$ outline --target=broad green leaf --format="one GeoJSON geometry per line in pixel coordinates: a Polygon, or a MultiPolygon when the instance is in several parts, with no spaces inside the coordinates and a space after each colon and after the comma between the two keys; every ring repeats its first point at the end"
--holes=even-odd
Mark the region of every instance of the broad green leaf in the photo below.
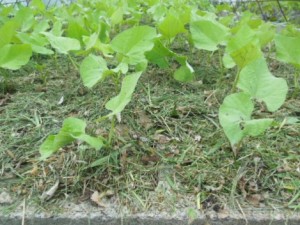
{"type": "Polygon", "coordinates": [[[63,125],[60,132],[64,132],[69,134],[69,135],[73,137],[77,137],[85,133],[86,124],[85,121],[81,120],[77,118],[72,117],[68,117],[70,118],[65,119],[63,123],[63,125]]]}
{"type": "Polygon", "coordinates": [[[283,79],[274,77],[270,72],[267,66],[267,64],[264,58],[259,58],[246,66],[241,70],[239,80],[237,86],[239,88],[245,92],[251,95],[251,97],[256,99],[259,101],[264,101],[269,111],[273,112],[279,108],[284,102],[288,91],[288,87],[286,81],[283,79]]]}
{"type": "Polygon", "coordinates": [[[114,26],[121,23],[123,20],[124,9],[122,7],[118,7],[115,12],[111,15],[110,19],[112,26],[114,26]]]}
{"type": "Polygon", "coordinates": [[[241,92],[239,93],[231,94],[225,98],[223,103],[220,108],[219,113],[219,117],[220,123],[223,128],[226,135],[230,142],[232,147],[240,143],[240,142],[246,135],[255,136],[259,135],[262,133],[270,126],[273,120],[271,119],[265,119],[251,120],[251,116],[254,106],[250,95],[246,93],[241,92]]]}
{"type": "Polygon", "coordinates": [[[83,43],[85,44],[85,50],[88,50],[94,47],[96,44],[98,40],[98,35],[100,34],[96,33],[94,33],[89,36],[82,36],[83,43]]]}
{"type": "Polygon", "coordinates": [[[84,27],[84,22],[82,20],[84,19],[75,18],[77,19],[73,19],[69,20],[67,31],[67,35],[69,38],[73,38],[78,40],[81,41],[82,41],[82,36],[86,36],[90,34],[89,33],[84,27]]]}
{"type": "Polygon", "coordinates": [[[163,18],[167,12],[168,10],[168,9],[163,2],[162,2],[154,4],[151,8],[150,7],[147,11],[148,14],[152,14],[152,16],[154,20],[154,21],[158,22],[163,20],[163,18]]]}
{"type": "MultiPolygon", "coordinates": [[[[226,47],[226,51],[223,57],[224,66],[227,68],[232,68],[233,66],[234,60],[230,60],[229,58],[231,58],[231,54],[237,54],[238,56],[239,49],[241,54],[244,51],[240,49],[246,48],[243,50],[247,50],[247,48],[254,50],[251,46],[260,46],[259,41],[256,35],[255,31],[254,31],[246,24],[244,24],[237,32],[231,39],[230,37],[226,47]],[[244,47],[247,46],[249,47],[244,47]]],[[[245,62],[248,60],[239,60],[245,62]]]]}
{"type": "Polygon", "coordinates": [[[161,68],[167,68],[169,67],[168,58],[173,56],[173,52],[164,46],[160,40],[156,40],[155,43],[155,44],[151,51],[146,52],[145,55],[147,59],[151,62],[156,64],[161,68]]]}
{"type": "Polygon", "coordinates": [[[283,62],[289,63],[300,66],[300,36],[296,37],[290,37],[282,35],[278,35],[275,37],[275,41],[277,56],[278,60],[282,61],[283,62]]]}
{"type": "Polygon", "coordinates": [[[192,81],[194,78],[194,71],[192,67],[186,62],[186,65],[182,66],[178,69],[175,72],[173,76],[177,81],[186,82],[192,81]]]}
{"type": "Polygon", "coordinates": [[[103,142],[102,138],[97,138],[90,136],[85,133],[86,124],[85,122],[81,120],[76,118],[71,117],[64,120],[63,125],[60,131],[57,135],[51,135],[44,141],[40,147],[39,151],[41,155],[41,160],[43,160],[47,158],[57,151],[61,148],[71,143],[76,139],[84,141],[90,145],[92,147],[98,150],[103,146],[103,142]]]}
{"type": "Polygon", "coordinates": [[[15,20],[21,27],[21,31],[23,31],[24,32],[29,30],[35,23],[36,22],[34,16],[32,9],[31,9],[27,7],[24,7],[19,10],[18,11],[14,18],[14,22],[15,20]]]}
{"type": "Polygon", "coordinates": [[[273,40],[275,35],[275,30],[274,26],[270,23],[263,23],[263,24],[259,26],[260,27],[256,30],[256,34],[259,40],[261,48],[265,46],[273,40]]]}
{"type": "Polygon", "coordinates": [[[63,27],[62,29],[63,25],[62,22],[58,20],[59,21],[55,21],[50,32],[51,34],[58,37],[62,36],[63,32],[63,27]]]}
{"type": "Polygon", "coordinates": [[[32,54],[32,50],[30,45],[26,44],[18,44],[14,45],[10,44],[8,44],[0,48],[1,55],[0,53],[0,67],[7,69],[15,70],[19,69],[23,65],[27,64],[32,54]]]}
{"type": "Polygon", "coordinates": [[[170,39],[174,38],[177,34],[185,32],[184,24],[181,21],[178,17],[174,15],[169,13],[159,26],[160,27],[158,27],[163,36],[164,36],[169,39],[170,39]]]}
{"type": "Polygon", "coordinates": [[[116,36],[111,42],[111,45],[112,49],[123,56],[128,58],[128,63],[134,65],[140,63],[140,62],[145,60],[145,56],[144,53],[152,49],[154,45],[154,39],[157,35],[155,29],[151,27],[147,26],[137,26],[124,31],[116,36]]]}
{"type": "Polygon", "coordinates": [[[55,147],[55,143],[54,145],[56,135],[51,135],[46,138],[46,139],[42,144],[39,149],[39,151],[41,155],[40,159],[43,160],[49,157],[59,149],[60,148],[55,147]]]}
{"type": "Polygon", "coordinates": [[[85,86],[90,88],[94,86],[97,82],[101,81],[104,77],[105,72],[108,71],[107,65],[105,60],[100,56],[96,56],[92,54],[88,55],[83,61],[80,66],[80,75],[85,86]]]}
{"type": "Polygon", "coordinates": [[[256,45],[255,45],[251,42],[249,42],[249,43],[242,47],[237,50],[233,51],[230,55],[236,64],[237,65],[238,65],[240,69],[244,67],[251,62],[257,59],[262,57],[262,54],[260,48],[256,45]]]}
{"type": "MultiPolygon", "coordinates": [[[[0,31],[0,48],[4,46],[5,45],[10,43],[13,37],[16,33],[16,29],[18,28],[18,24],[16,22],[12,21],[8,21],[3,25],[1,26],[0,31]]],[[[2,52],[1,53],[2,55],[2,52]]]]}
{"type": "Polygon", "coordinates": [[[37,53],[46,55],[53,54],[53,51],[45,47],[43,47],[49,43],[47,39],[39,34],[35,33],[30,34],[24,33],[18,33],[16,36],[25,44],[30,44],[32,48],[32,51],[37,53]]]}
{"type": "Polygon", "coordinates": [[[100,150],[103,146],[104,145],[102,140],[99,138],[93,137],[89,135],[85,134],[81,134],[80,136],[76,137],[77,139],[85,142],[89,144],[89,145],[97,150],[100,150]]]}
{"type": "Polygon", "coordinates": [[[38,22],[34,27],[33,29],[33,33],[40,33],[46,31],[48,28],[49,30],[50,25],[49,27],[49,20],[47,19],[43,19],[39,21],[38,22]]]}
{"type": "Polygon", "coordinates": [[[78,50],[80,50],[80,42],[76,39],[65,37],[56,36],[51,33],[47,32],[42,32],[48,39],[48,40],[53,48],[54,48],[60,53],[64,54],[68,54],[69,51],[78,50]]]}
{"type": "Polygon", "coordinates": [[[203,18],[203,19],[192,22],[191,22],[190,26],[190,30],[192,37],[192,39],[196,48],[211,51],[215,51],[218,49],[218,45],[224,45],[226,44],[226,40],[229,33],[229,29],[220,23],[212,19],[203,18]]]}
{"type": "Polygon", "coordinates": [[[34,9],[37,9],[39,11],[43,11],[47,8],[46,7],[43,1],[41,0],[31,0],[29,6],[30,7],[34,9]]]}
{"type": "Polygon", "coordinates": [[[246,135],[253,136],[257,136],[263,133],[266,129],[270,127],[273,121],[273,119],[270,119],[266,118],[264,119],[257,119],[246,121],[241,125],[245,127],[244,128],[243,132],[246,137],[246,135]]]}
{"type": "Polygon", "coordinates": [[[122,82],[122,85],[121,90],[119,94],[108,101],[105,106],[106,108],[107,109],[112,111],[108,116],[116,115],[116,114],[121,112],[131,100],[131,98],[137,84],[138,80],[140,77],[142,73],[143,72],[138,72],[128,75],[125,76],[122,82]]]}

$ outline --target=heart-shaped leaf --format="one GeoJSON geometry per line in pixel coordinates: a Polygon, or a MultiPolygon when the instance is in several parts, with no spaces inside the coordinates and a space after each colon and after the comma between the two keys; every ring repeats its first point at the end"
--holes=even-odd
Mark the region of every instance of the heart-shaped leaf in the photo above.
{"type": "Polygon", "coordinates": [[[282,35],[278,35],[275,37],[275,41],[277,56],[278,60],[279,60],[283,62],[289,63],[300,66],[300,36],[298,37],[291,37],[282,35]]]}
{"type": "Polygon", "coordinates": [[[169,39],[174,38],[177,34],[185,32],[185,30],[184,25],[178,17],[170,13],[169,13],[162,22],[159,26],[159,29],[163,36],[164,36],[169,39]]]}
{"type": "Polygon", "coordinates": [[[108,116],[116,115],[116,114],[121,112],[131,100],[131,98],[137,84],[138,80],[140,77],[142,73],[143,72],[138,72],[128,75],[125,76],[122,82],[122,85],[121,90],[119,94],[108,101],[105,106],[106,108],[107,109],[112,111],[108,116]]]}
{"type": "Polygon", "coordinates": [[[85,58],[82,62],[80,66],[80,75],[85,86],[90,88],[94,86],[95,84],[103,79],[104,79],[105,72],[109,71],[108,70],[106,62],[101,56],[96,56],[92,54],[91,54],[85,58]]]}
{"type": "Polygon", "coordinates": [[[124,31],[116,36],[111,42],[111,46],[114,51],[120,54],[127,59],[129,64],[135,65],[143,61],[145,61],[145,57],[144,53],[152,49],[154,45],[154,39],[157,35],[155,29],[151,27],[147,26],[137,26],[124,31]]]}
{"type": "Polygon", "coordinates": [[[273,120],[271,119],[251,119],[251,115],[254,108],[254,106],[250,95],[246,93],[241,92],[239,93],[231,94],[225,98],[223,103],[220,108],[219,113],[219,119],[222,126],[226,135],[230,142],[232,147],[239,144],[242,139],[247,135],[254,136],[260,135],[262,133],[270,126],[273,120]]]}
{"type": "Polygon", "coordinates": [[[64,54],[68,54],[69,51],[78,50],[80,50],[80,43],[77,39],[71,38],[66,37],[56,36],[51,33],[47,32],[42,32],[48,39],[52,47],[56,49],[59,53],[64,54]]]}
{"type": "Polygon", "coordinates": [[[200,21],[199,18],[197,21],[191,22],[190,26],[190,30],[192,37],[192,39],[196,48],[211,51],[215,51],[218,49],[218,45],[225,45],[225,42],[227,37],[229,33],[229,29],[220,23],[212,19],[204,18],[203,17],[200,21]]]}
{"type": "Polygon", "coordinates": [[[260,58],[250,63],[245,67],[241,70],[237,87],[249,94],[254,98],[259,101],[264,101],[269,111],[274,111],[278,109],[284,102],[288,91],[288,87],[286,81],[282,78],[277,78],[272,75],[269,70],[266,62],[264,58],[260,58]]]}
{"type": "Polygon", "coordinates": [[[0,67],[7,69],[15,70],[19,69],[23,65],[27,64],[32,54],[32,50],[30,45],[26,44],[19,44],[11,45],[13,44],[8,44],[0,48],[0,53],[1,51],[0,58],[0,67]]]}
{"type": "Polygon", "coordinates": [[[61,148],[77,139],[80,140],[87,142],[90,146],[98,150],[103,146],[103,139],[101,138],[97,138],[90,136],[85,133],[86,123],[82,120],[75,118],[71,117],[64,120],[63,125],[59,133],[55,135],[51,135],[44,141],[40,147],[39,151],[41,155],[41,160],[43,160],[47,158],[57,151],[61,148]]]}

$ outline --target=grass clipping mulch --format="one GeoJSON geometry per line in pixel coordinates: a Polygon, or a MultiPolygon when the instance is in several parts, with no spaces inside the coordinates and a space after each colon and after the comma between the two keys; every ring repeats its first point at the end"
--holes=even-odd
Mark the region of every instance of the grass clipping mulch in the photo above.
{"type": "MultiPolygon", "coordinates": [[[[105,102],[115,94],[113,85],[108,81],[89,91],[83,87],[77,72],[67,67],[54,70],[50,62],[45,72],[47,80],[28,66],[12,79],[7,90],[3,89],[0,98],[0,153],[1,163],[0,190],[9,192],[16,196],[28,197],[35,203],[53,204],[70,198],[78,202],[88,200],[104,208],[104,199],[115,198],[134,211],[148,210],[152,207],[164,209],[177,204],[186,204],[199,209],[212,209],[216,211],[233,206],[250,207],[287,208],[298,209],[300,205],[299,195],[300,191],[300,134],[299,130],[300,98],[288,99],[281,109],[273,114],[263,113],[278,120],[278,126],[270,129],[258,138],[245,138],[239,152],[233,153],[218,121],[218,109],[224,98],[230,91],[231,78],[225,78],[219,83],[218,69],[209,63],[196,71],[196,81],[189,84],[182,84],[173,80],[168,70],[162,71],[155,67],[151,68],[143,75],[131,102],[122,114],[122,120],[115,129],[113,146],[96,151],[79,142],[67,146],[43,162],[38,161],[38,149],[47,136],[58,132],[64,119],[70,116],[81,118],[88,122],[87,133],[107,137],[110,131],[110,121],[94,123],[97,118],[107,113],[104,109],[105,102]],[[97,166],[90,167],[97,160],[97,166]]],[[[285,74],[283,69],[280,74],[285,74]]]]}

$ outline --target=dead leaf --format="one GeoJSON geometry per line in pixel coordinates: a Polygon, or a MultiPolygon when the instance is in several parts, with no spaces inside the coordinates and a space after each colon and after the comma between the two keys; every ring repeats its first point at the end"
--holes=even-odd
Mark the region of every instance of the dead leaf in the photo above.
{"type": "Polygon", "coordinates": [[[3,191],[0,195],[0,204],[9,204],[13,203],[13,201],[10,195],[8,194],[10,193],[8,193],[4,191],[4,193],[3,191]]]}
{"type": "Polygon", "coordinates": [[[219,210],[217,214],[218,218],[220,219],[224,219],[229,217],[230,215],[230,214],[229,210],[228,210],[224,208],[220,210],[219,210]]]}
{"type": "Polygon", "coordinates": [[[57,104],[60,105],[64,102],[64,96],[62,96],[58,102],[57,104]]]}
{"type": "Polygon", "coordinates": [[[97,204],[98,206],[102,207],[106,207],[106,206],[105,204],[101,202],[101,200],[104,196],[102,192],[101,194],[97,191],[95,191],[91,196],[91,198],[89,199],[93,200],[91,201],[97,204]]]}
{"type": "Polygon", "coordinates": [[[249,181],[247,187],[248,194],[249,193],[257,193],[259,188],[258,189],[258,185],[257,182],[253,181],[249,181]]]}
{"type": "Polygon", "coordinates": [[[253,194],[251,195],[247,195],[246,200],[251,204],[254,206],[259,207],[260,205],[260,204],[264,199],[263,195],[259,194],[253,194]]]}
{"type": "Polygon", "coordinates": [[[166,144],[170,142],[171,140],[170,138],[165,135],[161,134],[155,134],[153,138],[153,139],[159,143],[160,144],[166,144]]]}
{"type": "Polygon", "coordinates": [[[138,116],[138,119],[141,126],[145,128],[145,130],[149,130],[152,126],[153,128],[153,124],[151,120],[144,111],[139,111],[137,112],[138,116]]]}
{"type": "Polygon", "coordinates": [[[42,194],[41,196],[41,200],[46,201],[52,198],[56,191],[57,191],[59,184],[59,180],[57,180],[55,184],[47,191],[42,194]]]}
{"type": "Polygon", "coordinates": [[[11,98],[10,95],[6,94],[3,99],[1,96],[0,99],[0,106],[4,106],[5,105],[9,102],[11,98]]]}
{"type": "Polygon", "coordinates": [[[194,141],[199,142],[201,141],[202,137],[199,135],[197,135],[194,137],[194,141]]]}
{"type": "Polygon", "coordinates": [[[151,162],[155,162],[153,163],[158,162],[160,161],[160,157],[156,155],[152,155],[150,156],[143,156],[141,159],[141,161],[145,164],[149,164],[151,162]]]}
{"type": "Polygon", "coordinates": [[[111,190],[107,190],[107,191],[99,193],[98,191],[93,191],[95,192],[91,195],[90,199],[99,206],[101,207],[105,207],[107,206],[103,203],[102,199],[106,197],[110,197],[114,195],[114,192],[111,190]]]}

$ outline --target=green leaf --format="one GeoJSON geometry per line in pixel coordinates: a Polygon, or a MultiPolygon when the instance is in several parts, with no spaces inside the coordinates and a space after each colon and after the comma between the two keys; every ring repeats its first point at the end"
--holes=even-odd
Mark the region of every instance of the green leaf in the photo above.
{"type": "MultiPolygon", "coordinates": [[[[226,51],[223,57],[223,61],[226,68],[232,68],[233,66],[234,61],[229,59],[230,56],[231,58],[231,54],[236,55],[234,54],[238,55],[243,56],[241,55],[243,51],[247,51],[248,47],[251,51],[252,45],[253,46],[260,46],[259,41],[256,35],[255,31],[254,31],[246,24],[244,24],[237,32],[236,34],[229,39],[226,49],[226,51]],[[239,50],[242,49],[245,48],[244,50],[239,50]]],[[[240,60],[246,62],[248,61],[246,60],[240,60]]],[[[252,50],[256,50],[254,49],[252,49],[252,50]]]]}
{"type": "Polygon", "coordinates": [[[262,23],[264,24],[260,25],[256,32],[256,34],[259,40],[261,48],[265,46],[273,40],[275,35],[275,30],[274,26],[270,23],[262,23]]]}
{"type": "Polygon", "coordinates": [[[251,97],[256,99],[259,101],[264,101],[269,111],[273,112],[279,108],[284,102],[288,91],[288,87],[286,81],[281,78],[277,78],[272,75],[269,70],[266,62],[264,58],[259,58],[246,66],[241,70],[237,87],[247,93],[251,95],[251,97]]]}
{"type": "Polygon", "coordinates": [[[80,136],[80,135],[85,133],[86,124],[85,121],[81,120],[77,118],[72,117],[68,117],[70,118],[65,119],[63,123],[63,125],[60,132],[64,132],[69,134],[71,136],[75,138],[76,137],[80,136]]]}
{"type": "Polygon", "coordinates": [[[296,37],[290,37],[282,35],[278,35],[275,37],[275,41],[277,56],[278,60],[282,61],[283,62],[289,63],[300,66],[300,36],[296,37]]]}
{"type": "Polygon", "coordinates": [[[89,33],[84,27],[84,25],[83,18],[75,18],[77,19],[73,19],[69,20],[67,31],[67,35],[69,38],[73,38],[78,40],[81,41],[82,41],[82,36],[86,36],[90,34],[89,33]]]}
{"type": "Polygon", "coordinates": [[[39,151],[41,155],[41,160],[44,160],[56,152],[61,148],[77,139],[80,140],[84,141],[90,145],[92,147],[98,150],[103,146],[103,142],[102,138],[97,138],[90,136],[85,133],[86,124],[85,122],[81,120],[76,118],[71,117],[64,120],[63,125],[60,131],[57,135],[51,135],[44,141],[40,147],[39,151]]]}
{"type": "Polygon", "coordinates": [[[250,95],[246,93],[241,92],[239,93],[231,94],[225,98],[223,103],[220,108],[219,113],[219,117],[220,123],[223,128],[226,135],[230,142],[232,147],[239,144],[242,139],[247,135],[254,136],[260,135],[262,133],[270,126],[273,120],[271,119],[259,119],[251,120],[251,116],[254,106],[250,95]]]}
{"type": "Polygon", "coordinates": [[[94,47],[96,44],[97,43],[99,34],[98,33],[94,33],[89,36],[82,36],[83,43],[85,44],[85,50],[88,50],[94,47]]]}
{"type": "Polygon", "coordinates": [[[190,26],[190,30],[192,37],[192,39],[196,48],[211,51],[215,51],[218,49],[218,45],[224,45],[226,44],[226,40],[229,33],[229,29],[220,23],[212,19],[204,18],[203,19],[192,22],[191,22],[190,26]]]}
{"type": "Polygon", "coordinates": [[[92,54],[88,55],[83,61],[80,66],[80,75],[83,82],[85,86],[89,88],[93,87],[96,83],[104,79],[105,72],[109,71],[108,70],[106,62],[101,56],[96,56],[92,54]]]}
{"type": "Polygon", "coordinates": [[[100,150],[103,146],[104,145],[102,140],[100,138],[96,138],[86,134],[82,134],[76,138],[87,143],[92,147],[96,149],[96,150],[100,150]]]}
{"type": "Polygon", "coordinates": [[[186,62],[186,65],[181,66],[180,68],[176,70],[173,76],[177,81],[185,82],[189,82],[193,80],[194,78],[194,71],[192,67],[186,62]]]}
{"type": "Polygon", "coordinates": [[[122,82],[122,85],[121,90],[119,94],[108,101],[105,106],[106,108],[107,109],[113,111],[107,116],[111,116],[121,112],[131,100],[131,98],[137,84],[138,80],[140,77],[142,73],[143,72],[138,72],[125,76],[122,82]]]}
{"type": "Polygon", "coordinates": [[[167,68],[169,67],[168,58],[169,57],[173,56],[174,54],[173,52],[164,46],[160,40],[156,40],[155,43],[155,44],[151,51],[146,52],[145,55],[147,59],[151,62],[156,64],[161,68],[167,68]]]}
{"type": "Polygon", "coordinates": [[[181,21],[178,17],[170,13],[169,13],[158,27],[163,36],[164,36],[169,39],[170,39],[174,38],[177,34],[185,32],[184,24],[181,21]]]}
{"type": "Polygon", "coordinates": [[[134,65],[139,63],[143,61],[145,61],[145,57],[144,53],[152,49],[154,45],[154,39],[157,35],[155,29],[151,27],[147,26],[137,26],[124,31],[116,36],[111,42],[111,46],[113,50],[122,55],[122,57],[128,58],[128,63],[134,65]]]}
{"type": "Polygon", "coordinates": [[[122,22],[123,21],[123,17],[124,11],[123,7],[118,7],[115,12],[111,15],[110,19],[112,26],[114,26],[122,22]]]}
{"type": "Polygon", "coordinates": [[[262,57],[262,53],[259,47],[253,43],[251,42],[249,42],[249,43],[242,47],[232,52],[230,55],[236,64],[237,65],[238,65],[240,69],[244,67],[251,62],[257,59],[262,57]]]}
{"type": "Polygon", "coordinates": [[[21,27],[21,31],[23,31],[24,32],[29,30],[35,23],[36,22],[34,16],[32,9],[31,9],[27,7],[24,7],[19,10],[18,9],[16,16],[15,14],[14,21],[16,21],[21,27]]]}
{"type": "Polygon", "coordinates": [[[247,135],[252,136],[257,136],[263,133],[266,129],[270,127],[273,121],[273,119],[270,119],[267,118],[263,119],[258,119],[246,121],[245,122],[243,126],[244,126],[244,130],[243,131],[245,137],[247,135]]]}
{"type": "Polygon", "coordinates": [[[32,8],[36,9],[40,11],[44,11],[46,8],[44,2],[41,0],[31,0],[29,6],[32,8]]]}
{"type": "MultiPolygon", "coordinates": [[[[13,37],[16,33],[16,29],[18,28],[18,24],[16,22],[12,21],[8,21],[3,25],[1,26],[0,31],[0,48],[4,46],[5,45],[10,43],[13,37]]],[[[1,53],[2,55],[2,52],[1,53]]]]}
{"type": "Polygon", "coordinates": [[[26,33],[18,33],[17,36],[24,44],[30,44],[32,48],[32,51],[37,53],[46,55],[53,54],[53,51],[45,47],[43,47],[49,43],[47,39],[39,34],[35,33],[28,34],[26,33]]]}
{"type": "Polygon", "coordinates": [[[80,42],[76,39],[65,37],[56,36],[51,33],[47,32],[42,32],[48,39],[52,47],[56,49],[59,53],[66,54],[70,51],[76,50],[80,50],[80,42]]]}
{"type": "Polygon", "coordinates": [[[32,50],[30,45],[26,44],[18,44],[16,45],[8,44],[0,48],[0,53],[1,51],[0,58],[0,67],[7,69],[15,70],[19,69],[23,65],[27,64],[32,54],[32,50]]]}

